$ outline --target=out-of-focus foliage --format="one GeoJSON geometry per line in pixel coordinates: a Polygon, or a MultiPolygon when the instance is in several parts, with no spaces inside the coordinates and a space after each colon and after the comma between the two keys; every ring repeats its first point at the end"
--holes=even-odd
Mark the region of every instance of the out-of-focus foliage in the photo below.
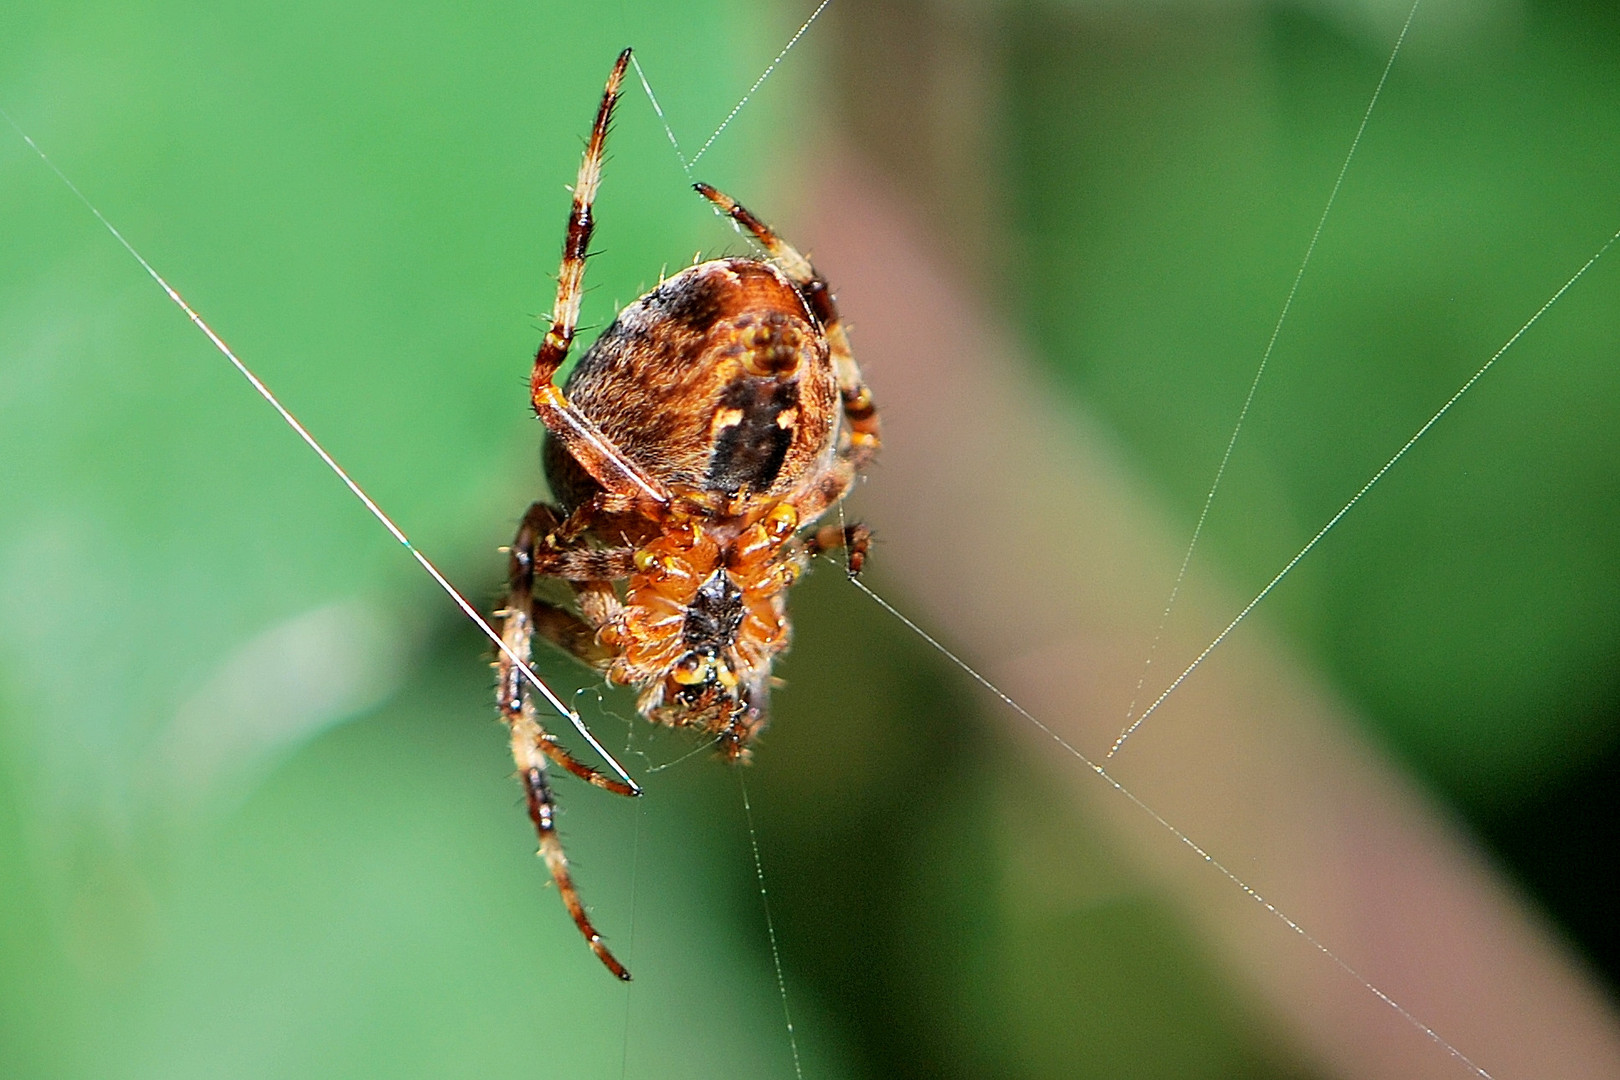
{"type": "MultiPolygon", "coordinates": [[[[1190,515],[1200,503],[1399,21],[1380,42],[1286,9],[1146,20],[1105,30],[1033,13],[1016,21],[1013,84],[1019,234],[1032,265],[1026,309],[1045,356],[1110,417],[1190,515]]],[[[1209,523],[1211,552],[1252,589],[1261,586],[1616,229],[1620,38],[1612,13],[1532,5],[1433,18],[1421,7],[1298,290],[1209,523]]],[[[1480,809],[1506,808],[1615,745],[1620,643],[1620,370],[1613,362],[1620,340],[1619,259],[1599,264],[1374,491],[1273,601],[1396,745],[1453,794],[1480,809]]]]}
{"type": "MultiPolygon", "coordinates": [[[[789,1076],[790,1064],[735,777],[700,755],[663,772],[690,744],[637,733],[628,761],[650,790],[640,806],[565,785],[566,834],[596,917],[638,976],[627,995],[591,959],[544,883],[492,711],[481,641],[21,142],[0,130],[0,1069],[7,1077],[789,1076]]],[[[545,311],[579,146],[612,55],[632,43],[689,154],[734,104],[809,10],[629,0],[619,5],[25,5],[0,26],[0,102],[233,344],[413,536],[487,610],[512,526],[540,486],[523,380],[545,311]]],[[[973,719],[970,692],[822,573],[799,590],[799,632],[769,740],[748,777],[808,1076],[1291,1076],[1287,1053],[1176,920],[973,719]]],[[[1103,413],[1189,526],[1395,30],[1371,8],[1257,5],[895,4],[899,23],[977,6],[998,157],[980,158],[1020,259],[994,300],[1073,390],[1103,413]]],[[[1614,228],[1617,100],[1613,15],[1590,9],[1484,8],[1481,18],[1418,20],[1317,251],[1211,519],[1205,556],[1232,580],[1262,583],[1614,228]]],[[[1467,803],[1500,811],[1614,743],[1616,272],[1604,263],[1368,501],[1268,609],[1305,637],[1398,746],[1467,803]]],[[[599,327],[666,267],[735,243],[697,199],[635,84],[613,137],[583,322],[599,327]]],[[[800,150],[784,134],[838,94],[809,77],[863,56],[861,39],[824,22],[705,157],[700,173],[772,216],[771,160],[800,150]]],[[[626,745],[628,702],[580,700],[612,747],[626,745]]],[[[541,667],[565,688],[590,682],[555,660],[541,667]]],[[[896,101],[855,99],[868,116],[896,101]]]]}

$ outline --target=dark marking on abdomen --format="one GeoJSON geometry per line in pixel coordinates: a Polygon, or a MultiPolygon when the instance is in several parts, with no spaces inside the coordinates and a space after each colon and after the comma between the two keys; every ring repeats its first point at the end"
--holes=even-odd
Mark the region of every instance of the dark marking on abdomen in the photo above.
{"type": "Polygon", "coordinates": [[[799,401],[798,381],[780,382],[775,380],[749,378],[730,384],[722,395],[717,412],[735,410],[741,413],[736,422],[719,429],[711,453],[706,481],[707,488],[733,493],[746,489],[755,493],[767,490],[774,483],[793,440],[796,424],[780,422],[783,412],[796,407],[799,401]]]}

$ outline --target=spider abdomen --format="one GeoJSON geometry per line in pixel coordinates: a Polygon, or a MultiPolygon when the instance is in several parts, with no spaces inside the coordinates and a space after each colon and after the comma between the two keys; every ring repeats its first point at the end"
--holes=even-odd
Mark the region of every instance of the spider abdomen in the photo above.
{"type": "MultiPolygon", "coordinates": [[[[750,259],[732,258],[701,263],[678,273],[625,308],[582,358],[564,388],[569,399],[621,453],[662,483],[731,495],[785,493],[823,459],[833,441],[839,398],[825,331],[800,292],[775,265],[750,259]]],[[[572,511],[599,488],[554,438],[549,440],[545,457],[547,477],[562,507],[572,511]]]]}

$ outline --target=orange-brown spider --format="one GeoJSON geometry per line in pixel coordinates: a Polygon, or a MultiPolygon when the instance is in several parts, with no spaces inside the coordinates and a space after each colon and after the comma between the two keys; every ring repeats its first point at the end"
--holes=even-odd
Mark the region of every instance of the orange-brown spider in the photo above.
{"type": "MultiPolygon", "coordinates": [[[[747,761],[751,742],[764,726],[773,659],[789,645],[785,593],[815,553],[842,547],[851,573],[860,571],[869,536],[863,525],[829,526],[801,538],[811,524],[843,498],[879,446],[879,423],[827,285],[803,256],[732,199],[702,183],[696,190],[762,244],[770,259],[729,258],[697,263],[626,306],[581,359],[563,389],[553,382],[574,338],[605,140],[630,53],[621,53],[608,80],[579,171],[563,252],[552,324],[535,358],[531,380],[532,407],[549,432],[543,460],[555,503],[532,504],[510,549],[509,585],[501,612],[502,636],[511,655],[527,658],[536,633],[619,683],[641,687],[637,709],[653,723],[696,729],[714,739],[728,761],[747,761]],[[572,587],[575,603],[564,608],[533,595],[536,577],[563,579],[572,587]]],[[[603,789],[630,796],[640,790],[581,763],[542,727],[518,668],[504,649],[498,661],[498,699],[543,855],[570,914],[598,958],[621,980],[631,976],[605,946],[578,897],[557,832],[548,761],[603,789]]]]}

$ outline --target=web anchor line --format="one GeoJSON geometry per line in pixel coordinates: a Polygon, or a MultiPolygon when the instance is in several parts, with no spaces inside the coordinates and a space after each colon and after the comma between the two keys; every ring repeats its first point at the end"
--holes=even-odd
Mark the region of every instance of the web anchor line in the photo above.
{"type": "Polygon", "coordinates": [[[636,54],[631,52],[631,61],[646,96],[670,143],[678,161],[690,181],[695,179],[692,170],[692,163],[686,159],[677,139],[663,109],[648,80],[636,54]]]}
{"type": "Polygon", "coordinates": [[[797,1080],[803,1080],[803,1070],[791,1013],[779,947],[770,906],[759,845],[744,774],[739,769],[737,772],[759,890],[790,1048],[797,1080]]]}
{"type": "Polygon", "coordinates": [[[1620,238],[1618,229],[1503,343],[1355,493],[1240,611],[1146,709],[1125,734],[1129,734],[1152,714],[1319,543],[1405,456],[1491,369],[1496,363],[1569,289],[1575,285],[1620,238]]]}
{"type": "Polygon", "coordinates": [[[0,115],[159,287],[270,406],[474,624],[520,670],[526,681],[539,691],[558,714],[569,721],[613,772],[638,796],[643,791],[587,727],[577,712],[566,705],[536,674],[525,659],[516,655],[468,600],[456,588],[275,395],[261,379],[236,355],[220,336],[14,120],[9,113],[0,108],[0,115]]]}
{"type": "MultiPolygon", "coordinates": [[[[822,0],[766,67],[749,89],[739,100],[691,158],[686,157],[663,109],[636,55],[632,52],[631,61],[648,101],[664,131],[679,164],[689,180],[695,181],[694,166],[707,152],[828,6],[833,0],[822,0]]],[[[716,205],[710,207],[716,216],[727,219],[729,224],[753,246],[761,250],[757,241],[752,235],[743,230],[716,205]]]]}
{"type": "MultiPolygon", "coordinates": [[[[630,910],[627,944],[625,955],[633,962],[636,925],[636,904],[640,849],[645,803],[638,801],[635,806],[635,829],[631,857],[630,910]]],[[[633,995],[635,982],[625,986],[624,1037],[621,1048],[621,1067],[620,1080],[625,1080],[628,1074],[633,995]]]]}
{"type": "MultiPolygon", "coordinates": [[[[748,103],[832,1],[822,0],[766,67],[749,89],[739,100],[691,158],[686,157],[662,107],[641,65],[639,58],[632,52],[631,61],[645,94],[671,145],[679,164],[690,180],[695,180],[693,168],[748,103]]],[[[726,216],[716,208],[717,216],[726,216]]]]}
{"type": "MultiPolygon", "coordinates": [[[[631,61],[644,92],[670,144],[679,164],[689,180],[695,182],[694,166],[707,152],[828,6],[833,0],[822,0],[766,67],[749,89],[739,100],[691,158],[687,158],[637,56],[632,52],[631,61]]],[[[759,248],[758,241],[731,221],[718,206],[711,204],[711,209],[717,217],[726,218],[733,228],[753,246],[759,248]]]]}
{"type": "Polygon", "coordinates": [[[1214,500],[1276,344],[1354,157],[1422,0],[1414,0],[1350,145],[1284,301],[1202,506],[1126,711],[1126,726],[1105,755],[1105,760],[1112,759],[1146,718],[1146,713],[1133,719],[1136,707],[1186,576],[1214,500]]]}
{"type": "Polygon", "coordinates": [[[705,154],[775,70],[833,0],[822,0],[793,35],[715,130],[702,145],[686,166],[695,165],[705,154]]]}
{"type": "Polygon", "coordinates": [[[1495,1080],[1492,1075],[1342,958],[1299,923],[1247,883],[1210,852],[1174,825],[1051,727],[1039,719],[957,655],[858,579],[851,577],[851,583],[956,667],[1045,735],[1199,858],[1302,939],[1431,1042],[1483,1080],[1495,1080]]]}

